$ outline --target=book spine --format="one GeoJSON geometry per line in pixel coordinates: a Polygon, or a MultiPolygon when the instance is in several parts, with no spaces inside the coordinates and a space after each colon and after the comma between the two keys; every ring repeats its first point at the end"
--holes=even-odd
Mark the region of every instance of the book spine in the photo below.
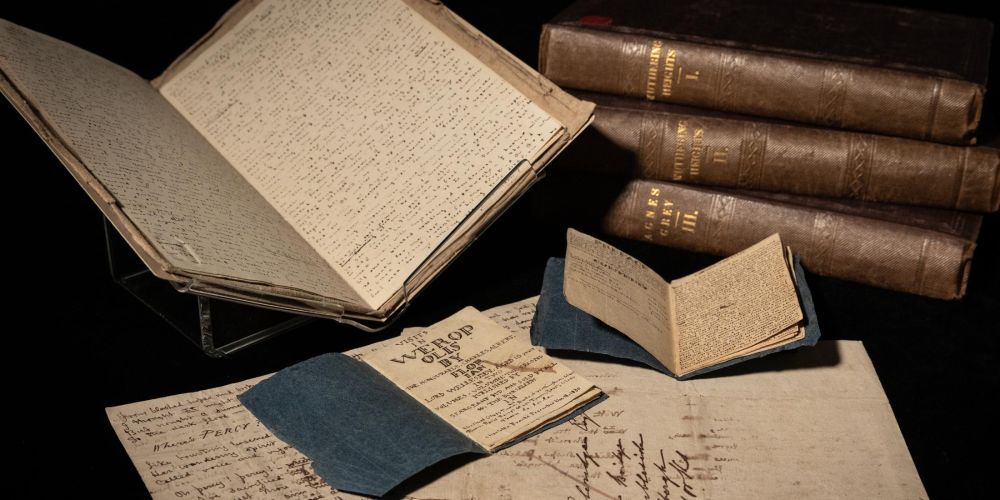
{"type": "Polygon", "coordinates": [[[978,214],[940,209],[849,200],[841,200],[789,194],[724,188],[713,188],[713,190],[735,195],[763,199],[786,204],[799,205],[821,210],[837,212],[868,218],[882,220],[926,229],[955,236],[973,242],[977,240],[983,217],[978,214]]]}
{"type": "Polygon", "coordinates": [[[844,199],[926,206],[980,212],[996,212],[1000,206],[1000,150],[980,147],[962,147],[863,133],[662,111],[598,106],[593,126],[567,153],[564,162],[587,170],[608,173],[608,168],[633,167],[617,173],[648,179],[844,199]]]}
{"type": "Polygon", "coordinates": [[[980,118],[983,92],[982,86],[969,82],[877,67],[739,49],[706,43],[683,42],[640,35],[553,24],[543,26],[540,44],[539,63],[541,72],[555,83],[568,87],[815,124],[828,127],[867,131],[917,139],[966,144],[972,142],[980,118]]]}
{"type": "Polygon", "coordinates": [[[964,295],[975,243],[942,233],[885,221],[695,188],[670,183],[640,180],[629,182],[606,211],[602,221],[602,230],[613,235],[681,249],[718,255],[731,255],[748,247],[775,232],[780,233],[784,243],[800,256],[805,267],[814,273],[884,288],[944,299],[960,298],[964,295]]]}

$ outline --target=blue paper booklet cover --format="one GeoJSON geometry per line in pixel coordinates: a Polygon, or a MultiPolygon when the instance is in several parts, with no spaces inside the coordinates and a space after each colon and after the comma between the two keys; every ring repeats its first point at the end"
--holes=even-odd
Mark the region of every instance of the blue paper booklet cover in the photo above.
{"type": "Polygon", "coordinates": [[[599,353],[642,363],[676,378],[687,378],[777,351],[815,344],[820,336],[810,293],[804,279],[804,272],[776,234],[745,250],[703,270],[668,283],[638,260],[599,240],[569,229],[566,259],[551,259],[546,269],[543,286],[531,332],[532,343],[548,348],[599,353]]]}
{"type": "Polygon", "coordinates": [[[403,336],[355,351],[353,356],[327,353],[282,370],[242,394],[238,399],[275,435],[308,456],[316,473],[337,490],[381,496],[405,479],[442,459],[464,453],[492,453],[565,421],[604,399],[601,389],[470,306],[429,328],[404,330],[403,336]]]}

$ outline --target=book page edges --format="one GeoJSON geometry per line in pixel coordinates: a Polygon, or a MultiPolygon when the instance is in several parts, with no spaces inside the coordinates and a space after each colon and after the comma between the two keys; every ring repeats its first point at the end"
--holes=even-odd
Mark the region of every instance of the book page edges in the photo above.
{"type": "Polygon", "coordinates": [[[154,88],[158,90],[168,81],[183,69],[200,54],[219,38],[239,23],[239,21],[255,8],[262,0],[240,0],[223,15],[210,30],[187,49],[158,76],[150,82],[154,88]]]}
{"type": "Polygon", "coordinates": [[[149,269],[156,277],[171,281],[181,280],[166,260],[145,237],[120,208],[118,201],[86,167],[36,110],[34,106],[0,68],[0,91],[43,141],[79,184],[149,269]]]}
{"type": "Polygon", "coordinates": [[[553,117],[565,126],[570,137],[574,137],[587,126],[593,114],[595,105],[571,96],[538,72],[510,53],[484,34],[439,2],[431,0],[402,0],[408,5],[424,17],[455,42],[489,67],[553,117]]]}
{"type": "Polygon", "coordinates": [[[189,271],[171,265],[123,211],[118,201],[91,172],[37,111],[34,105],[0,69],[0,91],[43,141],[74,178],[153,275],[169,282],[181,292],[189,292],[226,299],[273,309],[333,318],[347,317],[370,318],[372,311],[362,309],[305,291],[261,283],[254,283],[223,276],[217,276],[189,271]]]}
{"type": "MultiPolygon", "coordinates": [[[[442,4],[432,0],[401,0],[440,30],[449,38],[482,62],[507,81],[533,102],[560,122],[566,129],[568,141],[577,136],[591,121],[595,104],[572,97],[556,85],[504,49],[442,4]]],[[[261,0],[241,0],[224,15],[211,30],[181,55],[158,77],[151,82],[155,88],[159,89],[205,50],[235,26],[259,4],[261,0]]],[[[528,159],[534,164],[545,165],[545,154],[541,154],[538,160],[528,159]]]]}
{"type": "MultiPolygon", "coordinates": [[[[535,174],[513,181],[507,192],[495,197],[496,201],[473,220],[465,220],[449,238],[445,240],[407,280],[405,285],[376,310],[366,311],[344,309],[344,316],[386,323],[408,304],[408,297],[420,291],[485,229],[535,182],[546,165],[569,145],[593,120],[594,104],[573,97],[514,56],[441,4],[430,0],[401,0],[440,30],[450,39],[475,57],[562,124],[562,129],[531,158],[525,158],[535,174]]],[[[159,89],[235,26],[259,4],[261,0],[241,0],[224,14],[212,29],[181,55],[158,77],[151,81],[154,88],[159,89]]],[[[214,280],[208,289],[223,293],[228,292],[227,281],[214,280]]],[[[253,287],[253,292],[273,289],[273,287],[253,287]]],[[[321,297],[313,297],[320,301],[328,300],[321,297]]],[[[258,299],[251,299],[253,303],[260,303],[258,299]]]]}

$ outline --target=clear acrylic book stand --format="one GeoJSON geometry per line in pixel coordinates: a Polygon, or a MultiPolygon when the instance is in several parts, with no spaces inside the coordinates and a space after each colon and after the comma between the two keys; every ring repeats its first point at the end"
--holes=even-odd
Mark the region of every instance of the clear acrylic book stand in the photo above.
{"type": "MultiPolygon", "coordinates": [[[[221,357],[276,335],[301,326],[318,318],[233,301],[207,295],[208,291],[198,290],[194,287],[175,287],[168,282],[155,276],[139,259],[107,219],[104,219],[104,230],[112,278],[211,357],[221,357]]],[[[322,316],[367,332],[377,332],[388,328],[400,317],[410,304],[411,275],[404,281],[402,302],[385,321],[373,326],[341,315],[322,316]]],[[[521,160],[469,213],[465,219],[479,213],[484,203],[495,197],[498,189],[507,185],[511,177],[517,172],[533,168],[528,160],[521,160]]],[[[523,194],[523,189],[484,218],[480,232],[487,228],[523,194]]],[[[422,267],[464,225],[459,223],[418,268],[422,267]]],[[[442,266],[446,266],[468,247],[470,240],[442,266]]],[[[535,172],[534,182],[541,178],[541,174],[535,172]]]]}
{"type": "Polygon", "coordinates": [[[208,356],[221,357],[317,319],[188,293],[180,293],[168,282],[153,275],[105,218],[104,228],[109,264],[112,278],[168,323],[196,345],[208,356]]]}

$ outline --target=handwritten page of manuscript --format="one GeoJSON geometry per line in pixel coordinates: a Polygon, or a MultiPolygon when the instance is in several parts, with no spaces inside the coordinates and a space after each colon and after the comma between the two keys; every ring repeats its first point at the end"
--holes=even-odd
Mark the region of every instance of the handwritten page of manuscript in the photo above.
{"type": "Polygon", "coordinates": [[[227,276],[250,282],[265,282],[340,298],[354,305],[363,302],[306,241],[298,235],[269,203],[146,81],[123,68],[79,48],[0,19],[0,69],[73,156],[97,181],[89,181],[109,191],[117,205],[171,266],[202,274],[227,276]]]}
{"type": "Polygon", "coordinates": [[[344,2],[263,0],[231,29],[161,86],[161,92],[332,266],[336,267],[374,309],[379,307],[396,292],[419,265],[523,159],[533,158],[561,128],[561,124],[401,1],[344,2]]]}

